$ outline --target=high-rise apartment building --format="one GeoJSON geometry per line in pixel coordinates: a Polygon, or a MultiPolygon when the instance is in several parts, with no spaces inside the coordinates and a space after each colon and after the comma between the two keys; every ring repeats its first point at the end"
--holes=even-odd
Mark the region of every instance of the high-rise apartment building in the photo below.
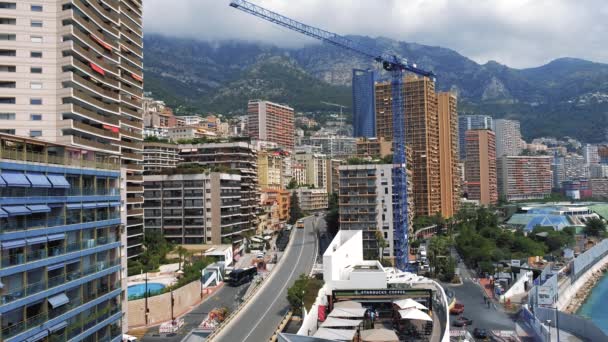
{"type": "Polygon", "coordinates": [[[346,159],[352,157],[356,152],[356,138],[337,135],[317,135],[302,139],[304,144],[321,147],[321,152],[331,158],[342,158],[346,159]]]}
{"type": "Polygon", "coordinates": [[[339,159],[326,159],[326,172],[327,180],[326,189],[328,194],[331,195],[338,192],[339,188],[339,166],[344,162],[339,159]]]}
{"type": "Polygon", "coordinates": [[[460,159],[463,161],[466,155],[465,144],[465,137],[466,131],[470,130],[481,129],[492,129],[493,125],[492,117],[485,115],[460,115],[458,119],[459,148],[460,159]]]}
{"type": "Polygon", "coordinates": [[[497,178],[496,153],[495,144],[495,133],[488,129],[470,130],[466,131],[465,144],[466,151],[465,160],[465,179],[468,197],[469,200],[476,200],[483,205],[489,205],[494,204],[498,201],[497,178]]]}
{"type": "Polygon", "coordinates": [[[9,342],[26,341],[120,341],[127,326],[120,322],[126,315],[126,270],[126,237],[123,233],[121,213],[121,190],[125,185],[118,158],[113,154],[26,138],[0,134],[0,340],[9,342]]]}
{"type": "Polygon", "coordinates": [[[257,155],[258,159],[257,164],[258,169],[257,170],[259,186],[261,190],[272,189],[280,189],[286,186],[283,176],[283,156],[281,151],[274,151],[260,150],[257,155]]]}
{"type": "Polygon", "coordinates": [[[365,137],[370,138],[376,136],[375,99],[374,90],[375,78],[375,71],[369,70],[353,69],[352,83],[353,101],[353,137],[365,137]]]}
{"type": "Polygon", "coordinates": [[[179,150],[178,145],[158,142],[145,142],[143,145],[143,160],[144,174],[158,173],[164,170],[175,168],[180,160],[179,155],[179,150]]]}
{"type": "Polygon", "coordinates": [[[145,199],[144,205],[146,230],[158,230],[170,242],[176,244],[230,244],[233,240],[233,235],[237,235],[246,227],[247,223],[241,213],[241,175],[213,172],[208,173],[164,175],[144,175],[145,199]]]}
{"type": "Polygon", "coordinates": [[[382,158],[391,154],[392,154],[392,141],[388,141],[383,137],[379,138],[361,138],[357,139],[356,146],[356,153],[357,157],[364,158],[370,157],[373,158],[382,158]]]}
{"type": "Polygon", "coordinates": [[[443,217],[451,217],[459,210],[460,198],[460,176],[459,171],[458,126],[457,99],[455,95],[451,93],[437,93],[439,120],[439,151],[441,202],[441,213],[443,217]]]}
{"type": "Polygon", "coordinates": [[[266,101],[258,100],[253,100],[248,102],[248,136],[254,139],[278,143],[279,147],[292,151],[294,150],[295,132],[294,113],[294,109],[290,107],[266,101]]]}
{"type": "Polygon", "coordinates": [[[504,156],[497,159],[498,191],[500,197],[508,201],[517,200],[542,199],[550,195],[552,186],[551,156],[504,156]]]}
{"type": "Polygon", "coordinates": [[[583,149],[583,156],[586,164],[589,165],[599,164],[600,163],[600,159],[598,151],[598,145],[592,144],[586,144],[583,149]]]}
{"type": "Polygon", "coordinates": [[[493,129],[496,135],[496,146],[497,158],[504,156],[515,156],[520,155],[524,147],[520,129],[520,123],[516,120],[498,119],[494,121],[494,127],[493,129]]]}
{"type": "MultiPolygon", "coordinates": [[[[260,197],[259,187],[257,177],[257,151],[254,146],[246,142],[228,142],[226,143],[190,144],[185,144],[179,145],[181,162],[187,164],[196,164],[214,169],[230,169],[238,171],[241,177],[241,214],[247,223],[241,230],[254,230],[257,226],[256,212],[259,207],[260,197]]],[[[241,236],[236,234],[231,236],[234,243],[241,242],[241,236]]]]}
{"type": "Polygon", "coordinates": [[[306,180],[305,184],[309,185],[315,188],[327,188],[327,169],[326,164],[327,156],[323,154],[317,153],[296,153],[294,156],[295,161],[300,164],[304,166],[306,170],[305,174],[306,180]]]}
{"type": "Polygon", "coordinates": [[[2,125],[4,133],[12,133],[119,155],[127,171],[126,228],[128,239],[128,256],[132,257],[140,254],[143,237],[141,167],[142,133],[143,59],[142,5],[140,0],[116,0],[110,1],[76,0],[54,1],[5,1],[0,9],[0,17],[4,18],[0,46],[2,52],[3,90],[0,99],[2,118],[8,120],[2,125]]]}
{"type": "Polygon", "coordinates": [[[564,156],[555,156],[552,166],[553,176],[553,186],[556,188],[562,188],[562,184],[566,181],[570,181],[583,179],[587,179],[589,176],[589,167],[585,162],[584,157],[576,154],[569,153],[564,156]]]}
{"type": "Polygon", "coordinates": [[[322,210],[328,208],[328,192],[324,189],[319,189],[299,188],[295,190],[297,195],[300,208],[304,211],[308,212],[322,210]]]}

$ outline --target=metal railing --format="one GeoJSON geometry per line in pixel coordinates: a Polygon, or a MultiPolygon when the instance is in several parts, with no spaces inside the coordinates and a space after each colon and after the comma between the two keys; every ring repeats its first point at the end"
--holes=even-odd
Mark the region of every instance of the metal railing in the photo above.
{"type": "Polygon", "coordinates": [[[65,156],[61,156],[51,155],[47,153],[43,153],[13,149],[2,149],[0,152],[0,157],[3,159],[51,164],[67,166],[113,170],[120,170],[120,163],[115,163],[100,161],[96,161],[72,158],[65,156]]]}
{"type": "Polygon", "coordinates": [[[0,221],[2,223],[0,226],[0,233],[47,228],[65,225],[69,225],[95,221],[111,220],[120,218],[120,214],[98,215],[97,219],[86,215],[82,219],[79,213],[73,215],[67,216],[62,215],[60,216],[51,216],[45,219],[31,219],[26,216],[22,219],[0,221]]]}

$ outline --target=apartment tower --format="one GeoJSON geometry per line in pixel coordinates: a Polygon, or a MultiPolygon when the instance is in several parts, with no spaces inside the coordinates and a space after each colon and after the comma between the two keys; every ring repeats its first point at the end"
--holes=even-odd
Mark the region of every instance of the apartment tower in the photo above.
{"type": "Polygon", "coordinates": [[[443,217],[451,217],[458,211],[460,202],[460,176],[459,171],[458,126],[457,99],[455,95],[447,92],[438,93],[439,131],[440,180],[441,198],[441,213],[443,217]]]}
{"type": "Polygon", "coordinates": [[[551,194],[552,178],[551,164],[552,160],[552,156],[505,156],[497,159],[498,189],[500,196],[508,201],[539,199],[545,198],[551,194]]]}
{"type": "Polygon", "coordinates": [[[295,129],[294,120],[294,109],[290,107],[266,101],[257,100],[253,100],[248,102],[248,133],[251,138],[258,140],[273,142],[277,143],[279,147],[283,148],[290,151],[294,150],[295,129]]]}
{"type": "Polygon", "coordinates": [[[497,158],[504,156],[517,156],[523,151],[523,147],[519,121],[515,120],[498,119],[494,121],[494,131],[496,134],[496,146],[497,158]]]}
{"type": "Polygon", "coordinates": [[[465,135],[467,130],[484,129],[492,129],[493,125],[492,117],[485,115],[460,115],[458,119],[459,149],[460,159],[464,160],[466,156],[465,139],[465,135]]]}
{"type": "Polygon", "coordinates": [[[476,200],[483,205],[489,205],[494,204],[498,201],[496,160],[495,135],[492,131],[487,129],[483,130],[467,130],[465,140],[466,157],[465,166],[465,179],[468,197],[471,200],[476,200]]]}
{"type": "Polygon", "coordinates": [[[375,71],[369,70],[353,69],[352,82],[353,106],[353,137],[364,137],[371,138],[376,136],[375,101],[374,91],[375,77],[376,79],[375,71]]]}
{"type": "Polygon", "coordinates": [[[140,0],[116,0],[108,1],[86,0],[51,0],[41,1],[1,1],[0,11],[1,23],[0,47],[2,80],[0,86],[4,88],[0,97],[0,119],[6,120],[1,125],[4,132],[110,153],[120,157],[127,173],[126,201],[128,248],[128,257],[140,254],[143,240],[143,199],[141,155],[142,147],[142,105],[143,85],[142,4],[140,0]]]}

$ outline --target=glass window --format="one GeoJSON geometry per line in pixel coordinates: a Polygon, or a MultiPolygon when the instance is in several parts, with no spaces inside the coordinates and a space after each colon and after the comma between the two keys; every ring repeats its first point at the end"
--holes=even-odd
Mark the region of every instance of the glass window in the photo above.
{"type": "Polygon", "coordinates": [[[0,25],[16,25],[16,19],[14,18],[0,18],[0,25]]]}
{"type": "Polygon", "coordinates": [[[0,65],[0,72],[16,72],[16,66],[2,65],[0,65]]]}
{"type": "Polygon", "coordinates": [[[41,5],[31,5],[31,11],[38,12],[42,12],[43,10],[43,6],[41,5]]]}
{"type": "Polygon", "coordinates": [[[14,129],[0,129],[0,133],[11,134],[15,135],[16,134],[16,130],[14,129]]]}
{"type": "Polygon", "coordinates": [[[41,58],[43,57],[43,53],[39,51],[31,51],[30,53],[30,57],[35,58],[41,58]]]}
{"type": "Polygon", "coordinates": [[[42,89],[43,87],[41,82],[31,82],[30,84],[30,88],[33,89],[42,89]]]}
{"type": "Polygon", "coordinates": [[[42,43],[43,41],[43,37],[41,36],[32,36],[30,37],[31,41],[31,42],[36,43],[42,43]]]}
{"type": "Polygon", "coordinates": [[[31,20],[31,27],[43,27],[43,22],[40,20],[31,20]]]}
{"type": "Polygon", "coordinates": [[[16,39],[16,35],[14,34],[6,34],[2,33],[1,35],[0,33],[0,40],[6,40],[15,41],[16,39]]]}
{"type": "Polygon", "coordinates": [[[42,105],[42,101],[43,102],[41,98],[31,98],[30,100],[30,104],[33,105],[42,105]]]}
{"type": "Polygon", "coordinates": [[[16,3],[14,2],[6,2],[2,1],[4,2],[0,2],[0,9],[16,9],[16,3]]]}
{"type": "Polygon", "coordinates": [[[14,81],[0,81],[0,88],[16,88],[16,82],[14,81]]]}
{"type": "Polygon", "coordinates": [[[15,97],[0,97],[0,104],[15,104],[16,102],[15,97]]]}
{"type": "Polygon", "coordinates": [[[42,136],[42,131],[38,130],[31,130],[30,133],[30,137],[38,137],[42,136]]]}
{"type": "Polygon", "coordinates": [[[30,114],[30,119],[33,121],[41,121],[42,119],[42,114],[30,114]]]}
{"type": "Polygon", "coordinates": [[[16,56],[16,50],[4,49],[0,49],[0,56],[16,56]]]}
{"type": "Polygon", "coordinates": [[[31,73],[41,74],[42,72],[42,68],[40,67],[31,67],[31,73]]]}
{"type": "Polygon", "coordinates": [[[15,120],[16,113],[0,113],[0,120],[15,120]]]}

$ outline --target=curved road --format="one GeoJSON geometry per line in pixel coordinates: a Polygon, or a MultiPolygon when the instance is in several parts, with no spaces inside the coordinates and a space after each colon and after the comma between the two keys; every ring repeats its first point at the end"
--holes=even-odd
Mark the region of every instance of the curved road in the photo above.
{"type": "Polygon", "coordinates": [[[313,267],[317,246],[316,237],[313,231],[313,219],[317,220],[317,228],[326,224],[322,218],[313,217],[305,219],[305,229],[296,229],[291,238],[291,246],[287,254],[283,255],[284,260],[280,267],[273,271],[273,275],[264,286],[246,306],[221,332],[214,340],[230,342],[238,341],[243,342],[251,342],[268,341],[289,309],[289,305],[287,301],[287,290],[302,273],[308,274],[313,267]]]}

